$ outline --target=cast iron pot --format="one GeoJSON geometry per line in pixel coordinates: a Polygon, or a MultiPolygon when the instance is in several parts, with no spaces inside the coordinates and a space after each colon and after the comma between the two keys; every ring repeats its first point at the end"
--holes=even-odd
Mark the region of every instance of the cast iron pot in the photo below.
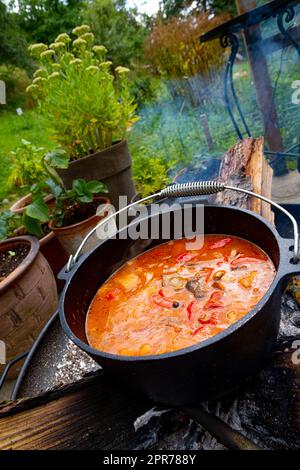
{"type": "MultiPolygon", "coordinates": [[[[204,214],[204,233],[209,234],[225,234],[238,236],[253,242],[264,250],[271,258],[276,268],[277,274],[267,293],[257,305],[246,315],[227,329],[215,336],[191,347],[165,354],[141,357],[128,357],[111,354],[95,350],[88,345],[85,330],[86,315],[90,304],[100,286],[126,261],[149,249],[166,241],[162,237],[158,240],[133,240],[120,238],[129,228],[123,229],[118,238],[105,240],[91,252],[82,256],[69,273],[65,273],[66,284],[61,297],[59,309],[62,327],[71,340],[103,367],[105,371],[113,376],[120,387],[124,383],[139,390],[156,402],[172,406],[180,406],[195,403],[207,399],[217,398],[227,393],[239,384],[245,378],[258,372],[270,357],[278,334],[280,319],[281,294],[288,276],[300,272],[300,265],[292,264],[292,248],[295,241],[281,238],[274,227],[261,217],[253,212],[232,207],[207,205],[204,214]]],[[[152,218],[163,216],[155,214],[145,219],[148,224],[152,218]]],[[[133,221],[132,225],[137,226],[140,221],[133,221]]],[[[175,236],[171,226],[171,239],[175,236]]],[[[193,207],[193,217],[195,220],[195,207],[193,207]]],[[[177,209],[182,211],[182,206],[177,209]]]]}

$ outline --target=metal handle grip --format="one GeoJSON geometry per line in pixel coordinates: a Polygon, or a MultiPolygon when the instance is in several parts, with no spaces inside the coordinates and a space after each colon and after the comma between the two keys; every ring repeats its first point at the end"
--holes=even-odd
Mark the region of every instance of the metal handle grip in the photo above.
{"type": "Polygon", "coordinates": [[[217,193],[226,190],[232,190],[246,194],[260,199],[275,207],[286,215],[292,221],[294,232],[294,248],[293,263],[299,263],[299,233],[297,221],[288,211],[281,206],[270,199],[248,190],[228,185],[222,182],[212,181],[202,181],[183,184],[178,184],[172,185],[164,189],[159,192],[132,203],[109,216],[103,220],[89,232],[80,245],[75,254],[70,256],[67,266],[67,272],[71,270],[72,266],[76,263],[84,245],[88,240],[96,231],[99,228],[123,212],[137,205],[152,199],[170,197],[182,197],[206,195],[217,193]]]}

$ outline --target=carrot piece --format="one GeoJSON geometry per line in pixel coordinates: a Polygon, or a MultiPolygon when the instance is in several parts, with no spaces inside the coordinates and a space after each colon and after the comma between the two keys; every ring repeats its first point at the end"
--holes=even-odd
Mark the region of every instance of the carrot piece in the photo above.
{"type": "Polygon", "coordinates": [[[223,303],[221,301],[222,296],[223,298],[224,292],[220,291],[216,291],[211,294],[210,298],[206,303],[204,306],[204,310],[205,310],[222,307],[223,305],[223,303]]]}

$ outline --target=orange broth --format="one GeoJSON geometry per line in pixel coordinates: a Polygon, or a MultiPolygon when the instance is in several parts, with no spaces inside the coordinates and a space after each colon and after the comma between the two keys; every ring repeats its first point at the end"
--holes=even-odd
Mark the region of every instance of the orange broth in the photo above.
{"type": "Polygon", "coordinates": [[[127,263],[110,277],[104,285],[100,288],[91,304],[86,321],[86,331],[89,344],[94,348],[109,353],[130,356],[142,356],[166,353],[191,346],[213,336],[227,328],[241,318],[257,304],[269,288],[275,276],[275,267],[267,255],[253,243],[237,237],[222,235],[205,235],[202,249],[190,250],[190,241],[184,239],[171,241],[156,247],[140,255],[127,263]]]}

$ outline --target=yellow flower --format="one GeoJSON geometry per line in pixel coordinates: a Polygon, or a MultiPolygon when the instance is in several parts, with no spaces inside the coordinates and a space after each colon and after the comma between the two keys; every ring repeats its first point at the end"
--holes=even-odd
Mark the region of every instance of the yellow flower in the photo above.
{"type": "Polygon", "coordinates": [[[48,47],[43,43],[39,43],[31,45],[28,48],[28,50],[31,56],[36,57],[40,56],[39,55],[45,51],[47,51],[48,47]]]}
{"type": "Polygon", "coordinates": [[[106,47],[102,45],[96,45],[91,49],[97,54],[106,54],[108,52],[106,47]]]}
{"type": "Polygon", "coordinates": [[[67,44],[72,41],[71,40],[71,39],[68,34],[64,33],[60,34],[59,34],[55,40],[55,42],[64,42],[62,43],[67,44]]]}
{"type": "Polygon", "coordinates": [[[72,60],[70,61],[70,65],[80,65],[82,62],[82,60],[77,58],[77,59],[72,60]]]}
{"type": "Polygon", "coordinates": [[[55,51],[51,49],[47,50],[41,53],[40,56],[43,59],[53,59],[51,58],[55,55],[55,51]]]}
{"type": "Polygon", "coordinates": [[[61,65],[58,63],[53,63],[52,65],[52,69],[53,68],[57,70],[60,70],[61,69],[61,65]]]}
{"type": "Polygon", "coordinates": [[[86,33],[90,31],[90,27],[87,25],[80,25],[82,26],[75,27],[72,31],[73,34],[79,37],[86,33]]]}
{"type": "Polygon", "coordinates": [[[40,68],[36,70],[33,75],[34,78],[39,77],[45,77],[47,76],[47,72],[46,69],[40,68]]]}
{"type": "Polygon", "coordinates": [[[34,94],[34,93],[39,91],[39,87],[37,85],[33,84],[29,85],[26,89],[26,93],[34,94]]]}
{"type": "Polygon", "coordinates": [[[37,84],[46,79],[42,77],[37,77],[33,79],[32,84],[37,84]]]}
{"type": "Polygon", "coordinates": [[[56,51],[58,51],[64,48],[65,47],[65,43],[63,42],[55,42],[51,44],[50,45],[50,49],[52,49],[56,51]]]}
{"type": "Polygon", "coordinates": [[[102,62],[99,66],[101,68],[110,68],[112,66],[112,62],[110,61],[104,61],[106,62],[102,62]]]}
{"type": "Polygon", "coordinates": [[[122,66],[117,66],[119,67],[116,67],[115,71],[120,75],[129,73],[130,71],[131,70],[127,68],[122,66]]]}
{"type": "Polygon", "coordinates": [[[99,70],[100,69],[96,66],[90,65],[92,66],[87,67],[86,70],[88,72],[92,72],[94,74],[98,72],[99,70]]]}
{"type": "Polygon", "coordinates": [[[72,42],[74,48],[80,48],[84,49],[87,45],[87,43],[84,39],[78,38],[77,39],[73,41],[73,44],[72,42]]]}
{"type": "Polygon", "coordinates": [[[87,32],[80,36],[80,39],[84,39],[87,43],[91,45],[93,43],[94,39],[94,34],[90,32],[87,32]]]}
{"type": "Polygon", "coordinates": [[[60,76],[59,72],[55,72],[57,71],[53,72],[54,73],[50,74],[48,78],[49,80],[52,79],[60,77],[60,76]]]}

